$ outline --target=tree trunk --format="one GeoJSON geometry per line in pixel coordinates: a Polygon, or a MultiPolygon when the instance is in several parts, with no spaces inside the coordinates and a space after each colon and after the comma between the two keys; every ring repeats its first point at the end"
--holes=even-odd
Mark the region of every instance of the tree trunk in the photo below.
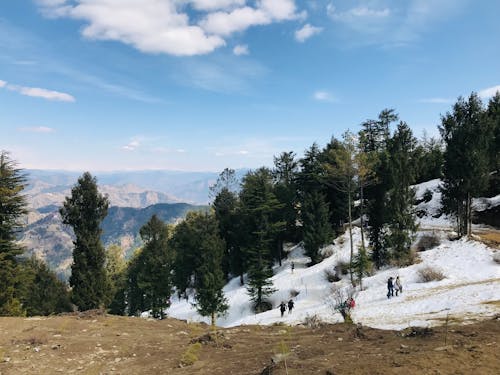
{"type": "Polygon", "coordinates": [[[215,327],[215,321],[216,323],[215,316],[215,312],[211,312],[211,326],[214,327],[215,327]]]}
{"type": "Polygon", "coordinates": [[[243,286],[244,284],[244,280],[243,273],[241,273],[240,276],[240,285],[243,286]]]}
{"type": "Polygon", "coordinates": [[[352,199],[351,194],[351,190],[349,187],[348,196],[348,206],[349,226],[350,246],[350,266],[349,264],[350,271],[350,275],[351,283],[354,287],[353,268],[352,270],[353,260],[353,245],[352,224],[351,200],[352,199]]]}
{"type": "Polygon", "coordinates": [[[363,185],[364,184],[360,183],[360,215],[361,235],[361,241],[362,249],[365,250],[364,230],[364,200],[363,185]]]}

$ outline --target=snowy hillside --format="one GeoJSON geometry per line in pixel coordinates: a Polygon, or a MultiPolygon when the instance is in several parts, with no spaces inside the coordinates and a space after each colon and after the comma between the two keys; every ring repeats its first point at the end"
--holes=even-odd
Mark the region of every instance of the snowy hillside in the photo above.
{"type": "MultiPolygon", "coordinates": [[[[373,327],[388,329],[402,329],[412,325],[424,326],[438,324],[449,314],[450,318],[464,320],[491,316],[500,312],[498,305],[500,298],[500,267],[493,259],[494,250],[479,242],[462,240],[452,241],[443,238],[441,245],[433,249],[420,253],[422,262],[405,268],[389,268],[363,280],[365,290],[356,292],[355,297],[357,305],[352,314],[354,321],[373,327]],[[387,291],[386,282],[389,276],[400,275],[404,291],[400,296],[387,299],[386,295],[387,291]],[[419,270],[427,266],[440,270],[446,276],[443,280],[424,283],[420,282],[419,270]]],[[[294,325],[302,323],[307,316],[318,315],[322,320],[333,323],[342,321],[340,314],[333,311],[328,301],[329,292],[332,285],[349,286],[348,278],[336,283],[327,282],[324,270],[332,270],[339,260],[349,260],[349,244],[346,235],[337,239],[336,244],[324,250],[334,253],[321,263],[309,268],[304,267],[308,260],[300,247],[293,249],[282,267],[276,267],[272,280],[277,291],[269,298],[275,309],[259,314],[253,314],[245,287],[239,287],[239,279],[234,279],[225,287],[224,291],[231,307],[226,317],[218,319],[217,324],[223,326],[235,326],[245,324],[269,324],[280,322],[294,325]],[[288,301],[292,292],[300,292],[295,298],[295,308],[291,314],[286,313],[283,319],[277,307],[282,300],[288,301]],[[290,265],[293,260],[296,268],[292,274],[290,265]]],[[[175,318],[209,322],[199,316],[190,302],[174,300],[168,314],[175,318]]],[[[360,232],[356,227],[355,240],[359,242],[360,232]]]]}
{"type": "MultiPolygon", "coordinates": [[[[500,313],[500,265],[493,260],[496,250],[476,241],[461,240],[450,241],[447,236],[452,224],[444,215],[438,217],[440,193],[437,188],[440,180],[433,180],[416,186],[417,198],[421,198],[426,190],[432,191],[432,200],[420,203],[417,208],[427,213],[419,219],[421,229],[426,230],[432,229],[440,239],[441,244],[433,249],[419,253],[420,262],[405,268],[386,268],[363,280],[364,291],[355,291],[356,307],[351,314],[355,322],[382,329],[402,329],[412,325],[426,326],[442,323],[446,317],[463,321],[478,319],[500,313]],[[387,278],[398,275],[401,279],[404,291],[400,296],[387,299],[387,278]],[[419,271],[427,266],[441,272],[445,277],[442,281],[421,282],[419,271]]],[[[349,276],[336,283],[327,282],[325,270],[332,271],[339,261],[348,261],[350,248],[348,233],[336,239],[334,244],[323,249],[324,253],[330,255],[320,263],[310,268],[305,267],[309,259],[303,255],[303,249],[299,247],[292,248],[282,266],[274,268],[273,284],[276,291],[269,299],[275,309],[259,314],[253,313],[246,289],[240,286],[238,277],[234,279],[223,289],[231,307],[226,316],[218,319],[217,324],[226,327],[247,324],[270,324],[281,322],[292,325],[303,323],[307,316],[317,315],[321,320],[333,323],[342,321],[340,314],[334,311],[329,300],[332,286],[349,287],[349,276]],[[281,301],[288,301],[294,294],[295,310],[281,318],[278,306],[281,301]],[[292,274],[291,261],[296,265],[292,274]]],[[[209,322],[197,314],[191,301],[173,299],[171,308],[167,312],[172,318],[209,322]]],[[[354,236],[355,246],[360,243],[360,229],[355,227],[354,236]]]]}

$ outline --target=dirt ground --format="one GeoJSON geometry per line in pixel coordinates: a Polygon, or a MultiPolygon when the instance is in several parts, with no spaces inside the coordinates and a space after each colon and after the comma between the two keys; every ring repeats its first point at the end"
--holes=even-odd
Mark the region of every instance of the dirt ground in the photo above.
{"type": "Polygon", "coordinates": [[[35,318],[0,318],[0,374],[198,374],[272,374],[276,375],[297,374],[500,374],[500,317],[473,324],[444,326],[430,330],[409,328],[404,331],[384,331],[353,325],[321,325],[315,328],[303,326],[244,326],[217,330],[217,335],[209,326],[168,319],[161,321],[98,314],[94,312],[86,314],[35,318]]]}

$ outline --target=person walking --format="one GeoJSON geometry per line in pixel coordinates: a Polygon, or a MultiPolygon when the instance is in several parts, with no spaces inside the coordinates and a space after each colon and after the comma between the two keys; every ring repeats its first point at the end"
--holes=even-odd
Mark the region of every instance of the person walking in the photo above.
{"type": "Polygon", "coordinates": [[[283,300],[279,306],[281,314],[281,317],[283,317],[287,307],[286,306],[285,302],[283,300]]]}
{"type": "Polygon", "coordinates": [[[291,298],[288,302],[288,309],[290,315],[294,306],[294,303],[292,299],[291,298]]]}
{"type": "Polygon", "coordinates": [[[388,278],[387,285],[388,291],[387,296],[388,300],[391,296],[394,296],[394,289],[393,278],[392,276],[388,278]]]}
{"type": "Polygon", "coordinates": [[[395,286],[396,296],[398,296],[398,292],[401,293],[402,293],[402,286],[399,276],[397,276],[395,282],[395,286]]]}
{"type": "Polygon", "coordinates": [[[294,272],[295,266],[294,262],[291,262],[291,271],[292,275],[294,272]]]}

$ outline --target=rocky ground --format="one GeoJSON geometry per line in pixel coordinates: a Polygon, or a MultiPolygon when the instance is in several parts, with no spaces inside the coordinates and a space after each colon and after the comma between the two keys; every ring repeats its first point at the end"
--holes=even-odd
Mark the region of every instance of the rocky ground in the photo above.
{"type": "Polygon", "coordinates": [[[386,331],[351,325],[323,325],[312,320],[308,326],[242,326],[214,331],[209,326],[168,319],[161,321],[105,315],[95,312],[43,318],[0,318],[0,374],[184,374],[324,374],[500,374],[500,321],[498,317],[467,325],[460,325],[455,322],[434,329],[411,328],[401,331],[386,331]]]}

